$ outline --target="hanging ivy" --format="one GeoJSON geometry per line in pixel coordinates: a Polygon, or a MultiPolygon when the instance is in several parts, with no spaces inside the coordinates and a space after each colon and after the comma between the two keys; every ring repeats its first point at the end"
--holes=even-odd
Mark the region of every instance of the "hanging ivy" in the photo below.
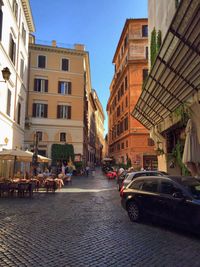
{"type": "Polygon", "coordinates": [[[69,161],[71,159],[73,162],[74,158],[74,150],[73,145],[69,144],[53,144],[51,150],[52,160],[53,162],[60,161],[69,161]]]}
{"type": "Polygon", "coordinates": [[[177,163],[181,170],[181,175],[185,176],[190,175],[190,173],[184,164],[183,165],[182,158],[183,154],[184,146],[178,141],[174,148],[172,152],[172,155],[171,155],[174,159],[176,163],[177,163]]]}
{"type": "Polygon", "coordinates": [[[151,67],[152,67],[155,61],[157,53],[156,40],[156,31],[155,26],[153,30],[151,33],[151,42],[150,49],[150,53],[151,67]]]}
{"type": "Polygon", "coordinates": [[[176,117],[180,117],[181,119],[181,123],[182,121],[183,126],[186,126],[187,122],[190,117],[191,113],[190,115],[190,111],[189,108],[186,103],[181,104],[178,108],[174,109],[176,110],[172,113],[174,113],[176,117]]]}
{"type": "Polygon", "coordinates": [[[157,55],[159,51],[162,43],[162,34],[160,29],[157,34],[156,50],[157,55]]]}

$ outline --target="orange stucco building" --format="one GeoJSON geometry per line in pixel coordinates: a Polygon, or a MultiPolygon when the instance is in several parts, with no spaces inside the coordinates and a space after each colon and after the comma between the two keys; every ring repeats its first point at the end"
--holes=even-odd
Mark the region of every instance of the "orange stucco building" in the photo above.
{"type": "Polygon", "coordinates": [[[113,63],[115,67],[115,72],[110,87],[110,96],[107,104],[109,135],[108,133],[109,156],[115,158],[116,162],[120,162],[127,163],[127,159],[130,159],[133,167],[136,169],[142,168],[140,167],[155,169],[157,168],[157,156],[155,155],[153,139],[151,140],[147,129],[131,116],[131,113],[142,91],[142,85],[148,73],[148,19],[127,19],[124,27],[113,59],[113,63]]]}

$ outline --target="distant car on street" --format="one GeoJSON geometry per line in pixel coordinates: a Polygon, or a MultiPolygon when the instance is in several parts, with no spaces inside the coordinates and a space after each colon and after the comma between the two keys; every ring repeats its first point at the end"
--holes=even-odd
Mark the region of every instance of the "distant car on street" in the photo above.
{"type": "Polygon", "coordinates": [[[134,179],[141,176],[162,176],[166,175],[159,171],[137,171],[135,172],[125,172],[127,173],[123,176],[120,176],[118,179],[118,190],[120,191],[122,187],[125,187],[134,179]]]}
{"type": "Polygon", "coordinates": [[[125,188],[120,191],[122,207],[126,210],[131,221],[135,222],[140,220],[143,216],[147,217],[152,217],[164,220],[173,223],[171,224],[181,225],[200,232],[200,182],[196,179],[192,177],[174,177],[154,176],[144,177],[144,176],[135,179],[125,188]]]}

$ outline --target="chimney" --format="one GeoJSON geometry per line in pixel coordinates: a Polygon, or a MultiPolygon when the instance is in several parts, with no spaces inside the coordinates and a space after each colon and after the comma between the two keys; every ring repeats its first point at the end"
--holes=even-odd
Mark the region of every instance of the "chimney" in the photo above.
{"type": "Polygon", "coordinates": [[[74,47],[77,51],[78,50],[85,51],[85,46],[82,44],[75,44],[74,47]]]}
{"type": "Polygon", "coordinates": [[[52,46],[54,47],[58,46],[56,44],[56,40],[52,40],[52,46]]]}
{"type": "Polygon", "coordinates": [[[33,34],[29,34],[29,44],[35,44],[35,36],[33,34]]]}

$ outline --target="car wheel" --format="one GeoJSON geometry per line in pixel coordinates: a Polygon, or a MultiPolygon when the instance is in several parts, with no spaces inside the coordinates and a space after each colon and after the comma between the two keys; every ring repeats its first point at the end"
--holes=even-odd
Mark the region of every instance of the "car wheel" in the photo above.
{"type": "Polygon", "coordinates": [[[140,215],[139,208],[138,206],[135,202],[131,201],[133,202],[129,202],[127,206],[127,210],[128,214],[129,217],[132,222],[136,222],[139,221],[140,215]]]}

